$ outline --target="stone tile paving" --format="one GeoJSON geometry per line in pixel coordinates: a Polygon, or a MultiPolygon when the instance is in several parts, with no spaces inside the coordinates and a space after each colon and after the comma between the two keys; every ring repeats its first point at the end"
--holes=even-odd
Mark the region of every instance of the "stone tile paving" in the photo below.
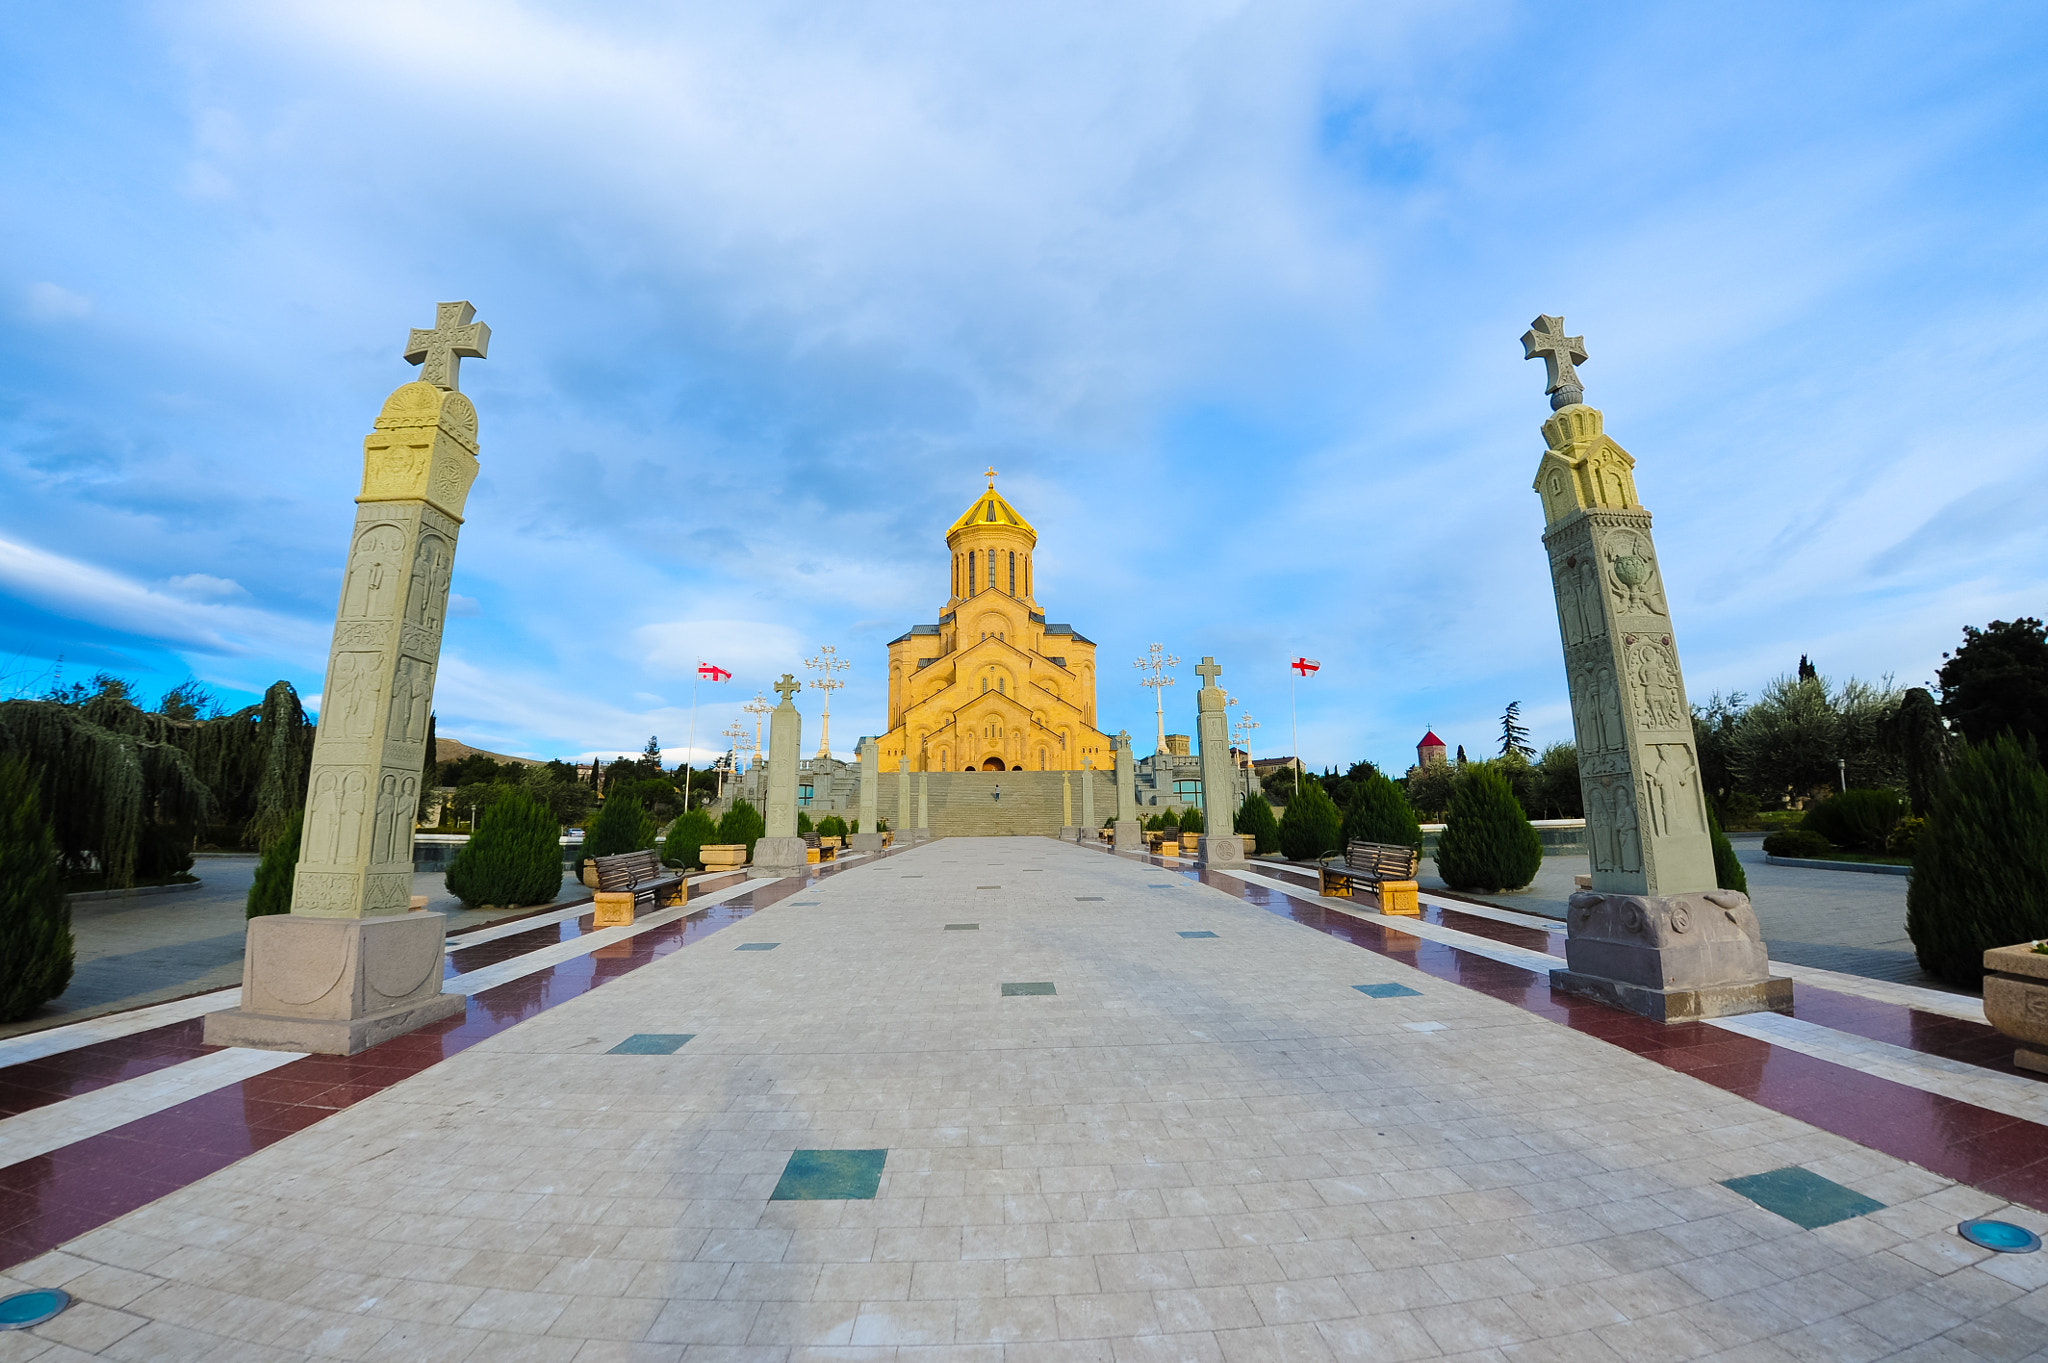
{"type": "Polygon", "coordinates": [[[1954,1235],[1957,1220],[2004,1209],[2000,1201],[1490,998],[1193,884],[1151,890],[1158,868],[1038,842],[951,840],[818,884],[816,906],[765,909],[780,950],[748,958],[703,942],[530,1019],[13,1272],[13,1281],[65,1285],[81,1305],[5,1346],[0,1358],[48,1358],[909,1359],[1749,1358],[2029,1358],[2048,1346],[2048,1255],[1993,1256],[1954,1235]],[[1883,1206],[1809,1231],[1721,1183],[1800,1168],[1883,1206]],[[771,1200],[798,1151],[883,1154],[872,1200],[771,1200]],[[1025,887],[975,892],[988,862],[1045,866],[1025,887]],[[673,1055],[605,1054],[636,1034],[694,1035],[673,1055]],[[1167,949],[1192,919],[1228,936],[1228,952],[1167,949]],[[1018,977],[1057,980],[1057,995],[1004,999],[997,987],[1018,977]],[[981,931],[951,938],[939,930],[971,896],[981,931]],[[1367,998],[1359,984],[1411,987],[1413,997],[1367,998]]]}

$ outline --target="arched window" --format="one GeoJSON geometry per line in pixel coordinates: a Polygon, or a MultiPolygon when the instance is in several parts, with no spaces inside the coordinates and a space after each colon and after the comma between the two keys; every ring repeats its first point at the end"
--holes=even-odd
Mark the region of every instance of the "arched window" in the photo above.
{"type": "Polygon", "coordinates": [[[1009,594],[1015,597],[1017,593],[1017,556],[1015,551],[1010,551],[1008,555],[1009,562],[1008,569],[1009,594]]]}
{"type": "Polygon", "coordinates": [[[975,557],[970,555],[968,561],[968,596],[975,594],[975,557]]]}
{"type": "Polygon", "coordinates": [[[999,693],[1006,694],[1006,679],[999,677],[997,681],[997,688],[999,693]]]}
{"type": "Polygon", "coordinates": [[[987,552],[987,583],[991,589],[995,588],[997,577],[997,551],[990,548],[987,552]]]}
{"type": "Polygon", "coordinates": [[[981,683],[981,689],[983,693],[986,693],[989,688],[987,677],[983,677],[981,683]]]}
{"type": "Polygon", "coordinates": [[[1048,757],[1047,749],[1041,745],[1039,752],[1039,768],[1042,772],[1047,769],[1048,757]]]}

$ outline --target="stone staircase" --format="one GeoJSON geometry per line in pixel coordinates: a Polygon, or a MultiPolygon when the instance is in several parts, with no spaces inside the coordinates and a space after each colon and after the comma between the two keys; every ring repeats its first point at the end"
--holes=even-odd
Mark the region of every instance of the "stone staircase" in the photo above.
{"type": "MultiPolygon", "coordinates": [[[[1063,825],[1062,778],[1071,784],[1073,820],[1078,824],[1083,816],[1082,780],[1094,782],[1094,817],[1097,826],[1115,814],[1113,777],[1101,772],[931,772],[921,777],[927,783],[929,827],[933,836],[1057,836],[1063,825]],[[1001,800],[991,797],[999,784],[1001,800]]],[[[880,773],[879,810],[894,829],[898,826],[898,772],[880,773]]],[[[912,821],[914,827],[919,773],[910,773],[912,821]]]]}

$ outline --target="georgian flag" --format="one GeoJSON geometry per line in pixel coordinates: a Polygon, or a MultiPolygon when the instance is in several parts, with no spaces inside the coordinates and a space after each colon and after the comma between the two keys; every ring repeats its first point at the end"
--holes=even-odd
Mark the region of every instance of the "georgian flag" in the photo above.
{"type": "Polygon", "coordinates": [[[709,663],[699,662],[697,670],[698,677],[716,682],[725,682],[731,679],[732,673],[728,670],[709,663]]]}
{"type": "Polygon", "coordinates": [[[1299,657],[1291,665],[1292,670],[1304,677],[1318,671],[1320,666],[1320,661],[1299,657]]]}

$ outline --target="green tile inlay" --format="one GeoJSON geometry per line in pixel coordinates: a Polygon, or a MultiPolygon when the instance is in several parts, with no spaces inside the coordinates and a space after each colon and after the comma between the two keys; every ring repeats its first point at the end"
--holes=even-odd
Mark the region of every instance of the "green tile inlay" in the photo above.
{"type": "Polygon", "coordinates": [[[978,931],[979,923],[958,923],[945,925],[944,931],[978,931]]]}
{"type": "Polygon", "coordinates": [[[886,1149],[835,1150],[830,1149],[798,1149],[792,1153],[770,1200],[872,1200],[876,1196],[887,1153],[886,1149]]]}
{"type": "Polygon", "coordinates": [[[674,1053],[693,1038],[695,1034],[634,1034],[609,1050],[605,1054],[626,1055],[669,1055],[674,1053]]]}
{"type": "Polygon", "coordinates": [[[1006,982],[1001,985],[1001,995],[1005,997],[1033,995],[1054,995],[1056,991],[1053,982],[1006,982]]]}
{"type": "Polygon", "coordinates": [[[817,906],[821,901],[791,901],[791,907],[817,906]]]}
{"type": "Polygon", "coordinates": [[[1353,986],[1358,991],[1374,998],[1417,997],[1421,996],[1421,991],[1393,982],[1382,982],[1373,984],[1353,986]]]}
{"type": "Polygon", "coordinates": [[[776,942],[754,942],[741,944],[734,949],[741,951],[762,951],[773,950],[780,944],[776,942]]]}
{"type": "Polygon", "coordinates": [[[1003,888],[999,885],[977,885],[976,890],[993,890],[1003,888]]]}
{"type": "Polygon", "coordinates": [[[1774,1171],[1722,1181],[1722,1185],[1805,1229],[1811,1230],[1882,1209],[1885,1205],[1799,1166],[1788,1166],[1774,1171]]]}
{"type": "Polygon", "coordinates": [[[1076,898],[1076,902],[1103,902],[1103,896],[1081,896],[1076,898]]]}
{"type": "Polygon", "coordinates": [[[1172,888],[1173,886],[1167,883],[1148,883],[1148,888],[1172,888]]]}
{"type": "Polygon", "coordinates": [[[1178,936],[1184,939],[1209,938],[1215,938],[1219,935],[1212,931],[1178,931],[1178,936]]]}

